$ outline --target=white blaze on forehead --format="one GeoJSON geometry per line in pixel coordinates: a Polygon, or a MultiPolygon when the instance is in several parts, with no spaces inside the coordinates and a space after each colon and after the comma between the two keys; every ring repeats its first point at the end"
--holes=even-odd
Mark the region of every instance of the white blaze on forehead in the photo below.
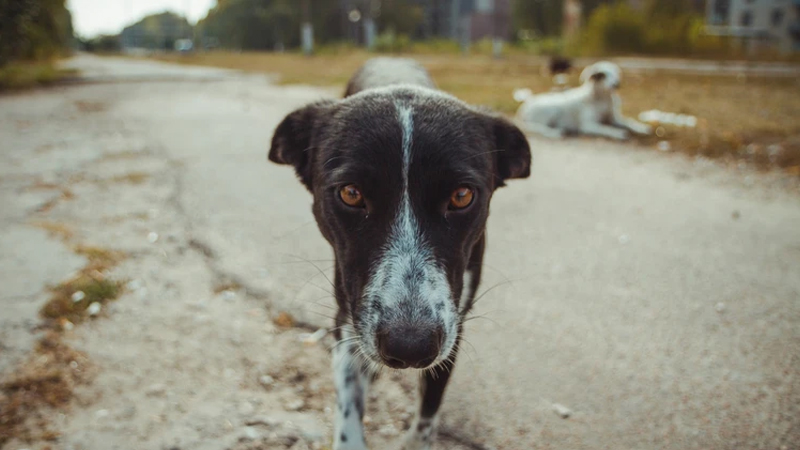
{"type": "Polygon", "coordinates": [[[373,305],[379,302],[388,319],[402,319],[412,323],[419,321],[442,324],[444,332],[444,341],[439,361],[447,356],[455,343],[458,319],[457,312],[451,298],[451,290],[444,270],[436,261],[433,253],[426,241],[413,211],[409,191],[409,173],[412,157],[414,120],[412,107],[397,102],[397,119],[402,131],[402,194],[400,204],[387,243],[376,267],[365,289],[365,301],[368,309],[362,317],[363,325],[363,335],[370,341],[364,346],[368,354],[376,350],[372,338],[381,319],[373,305]]]}

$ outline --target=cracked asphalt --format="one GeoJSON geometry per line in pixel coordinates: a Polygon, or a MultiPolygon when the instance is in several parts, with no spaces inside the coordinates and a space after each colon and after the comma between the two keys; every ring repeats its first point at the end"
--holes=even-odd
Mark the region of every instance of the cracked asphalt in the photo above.
{"type": "MultiPolygon", "coordinates": [[[[125,251],[129,256],[112,274],[129,282],[125,295],[104,309],[100,317],[65,333],[67,343],[84,352],[98,368],[91,384],[77,388],[71,408],[50,413],[61,436],[56,442],[8,442],[7,449],[323,449],[330,444],[333,396],[326,340],[312,345],[302,342],[310,331],[331,325],[330,250],[319,235],[310,212],[311,198],[288,168],[267,164],[266,154],[273,129],[289,111],[311,101],[335,96],[339,90],[274,85],[264,76],[143,61],[80,56],[67,63],[83,71],[82,80],[69,85],[0,97],[0,372],[7,376],[28,355],[37,337],[38,310],[48,297],[46,286],[62,281],[86,262],[69,247],[77,243],[125,251]],[[300,326],[285,330],[271,320],[280,312],[289,312],[300,326]],[[52,235],[55,229],[71,231],[68,240],[52,235]]],[[[495,196],[489,226],[486,275],[475,317],[467,326],[466,345],[446,397],[437,449],[799,449],[800,445],[800,199],[795,180],[600,140],[581,139],[556,142],[532,138],[534,165],[531,179],[512,183],[495,196]],[[572,410],[569,419],[557,415],[556,403],[572,410]]],[[[401,373],[386,373],[372,392],[366,425],[371,449],[391,448],[413,414],[414,381],[401,373]]]]}

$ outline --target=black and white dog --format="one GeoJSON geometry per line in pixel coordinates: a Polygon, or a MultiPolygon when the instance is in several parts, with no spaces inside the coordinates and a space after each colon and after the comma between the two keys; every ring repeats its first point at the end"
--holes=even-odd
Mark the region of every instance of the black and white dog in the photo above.
{"type": "Polygon", "coordinates": [[[431,449],[439,408],[458,349],[463,320],[471,307],[480,279],[490,201],[494,191],[509,179],[529,177],[531,158],[528,142],[520,130],[503,117],[470,106],[436,89],[425,69],[408,59],[377,58],[367,62],[349,82],[344,100],[313,103],[288,115],[275,131],[269,155],[270,161],[294,166],[298,177],[313,195],[313,212],[321,233],[333,247],[335,258],[335,294],[338,307],[333,364],[337,403],[333,449],[366,449],[362,426],[367,388],[381,367],[421,370],[421,398],[418,414],[401,447],[406,450],[431,449]]]}

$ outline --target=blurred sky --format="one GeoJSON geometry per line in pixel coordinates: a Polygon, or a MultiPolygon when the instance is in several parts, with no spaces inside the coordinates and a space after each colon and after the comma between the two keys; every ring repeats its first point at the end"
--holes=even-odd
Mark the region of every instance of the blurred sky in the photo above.
{"type": "Polygon", "coordinates": [[[205,16],[209,9],[216,4],[216,0],[68,0],[67,4],[73,16],[73,23],[77,34],[83,37],[93,37],[99,34],[115,34],[120,32],[124,26],[131,24],[149,14],[161,12],[168,10],[187,16],[192,24],[205,16]]]}

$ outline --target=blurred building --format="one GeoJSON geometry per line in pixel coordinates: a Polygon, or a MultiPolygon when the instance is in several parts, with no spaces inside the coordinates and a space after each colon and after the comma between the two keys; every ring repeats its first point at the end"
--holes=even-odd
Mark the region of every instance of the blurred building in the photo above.
{"type": "Polygon", "coordinates": [[[511,0],[462,0],[461,18],[462,22],[462,32],[472,41],[490,38],[499,38],[507,41],[510,36],[511,30],[511,0]]]}
{"type": "Polygon", "coordinates": [[[800,0],[708,0],[706,6],[706,16],[707,30],[710,34],[737,37],[746,41],[750,50],[755,51],[764,48],[776,48],[785,53],[800,51],[800,0]]]}
{"type": "MultiPolygon", "coordinates": [[[[495,37],[507,40],[511,37],[512,28],[511,23],[511,6],[512,0],[403,0],[421,7],[423,11],[423,20],[417,37],[428,39],[435,38],[474,41],[495,37]]],[[[349,11],[353,8],[359,6],[361,10],[367,7],[359,4],[381,4],[381,0],[340,0],[343,11],[349,11]]],[[[383,0],[384,2],[393,0],[383,0]]]]}

